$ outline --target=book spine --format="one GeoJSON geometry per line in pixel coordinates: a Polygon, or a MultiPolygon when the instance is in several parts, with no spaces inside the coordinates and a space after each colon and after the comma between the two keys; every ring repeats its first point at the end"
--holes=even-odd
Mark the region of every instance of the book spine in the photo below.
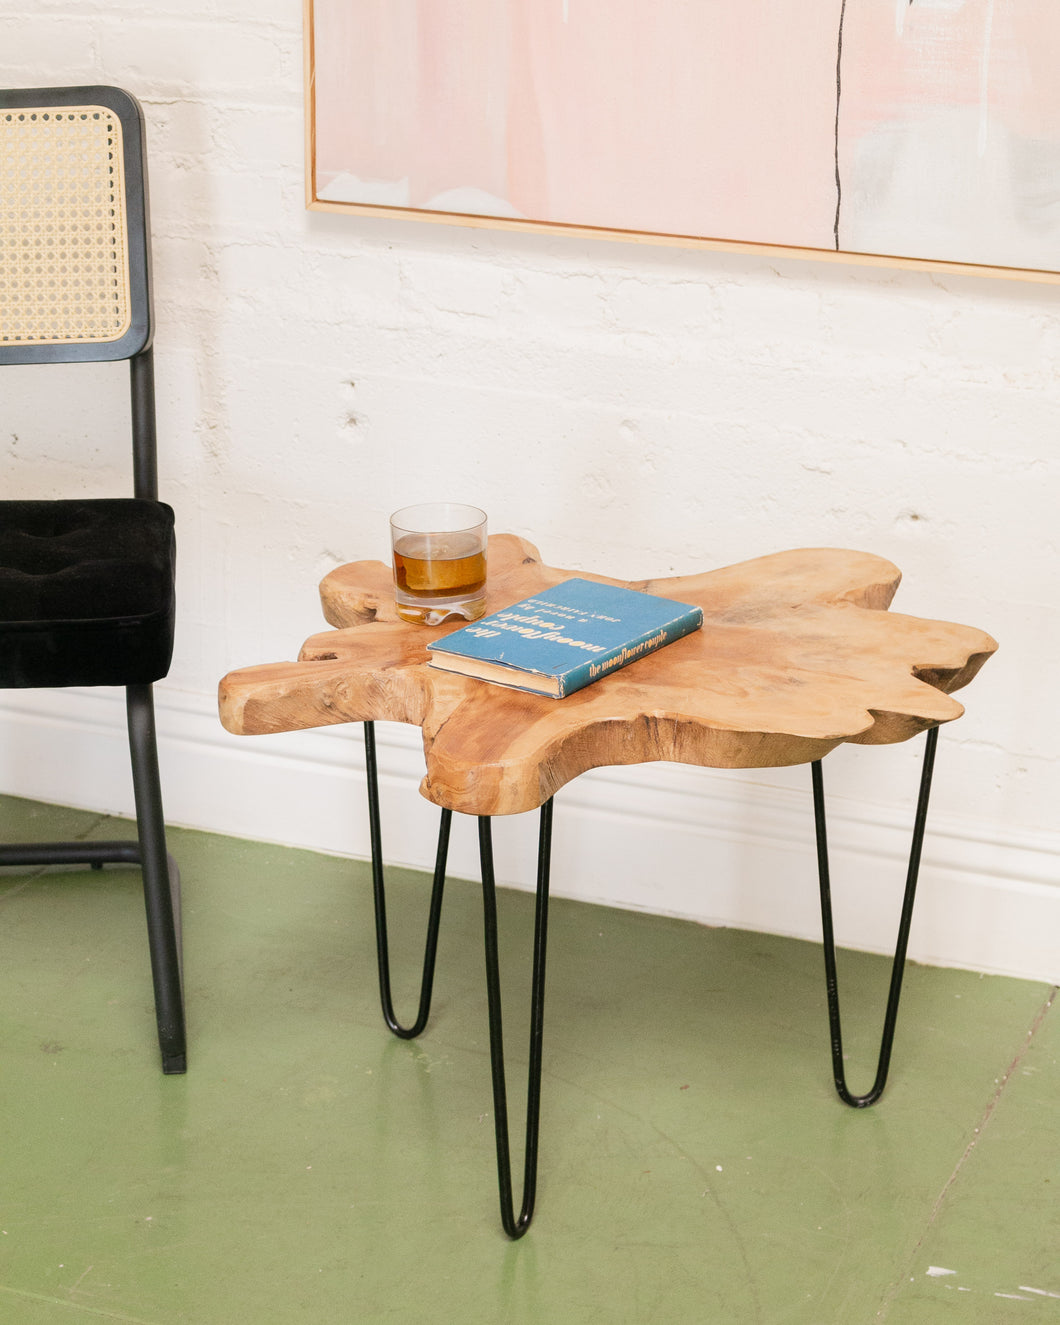
{"type": "Polygon", "coordinates": [[[702,609],[695,609],[667,624],[656,628],[635,639],[625,642],[608,653],[575,667],[560,678],[560,698],[564,697],[693,632],[701,626],[703,619],[702,609]]]}

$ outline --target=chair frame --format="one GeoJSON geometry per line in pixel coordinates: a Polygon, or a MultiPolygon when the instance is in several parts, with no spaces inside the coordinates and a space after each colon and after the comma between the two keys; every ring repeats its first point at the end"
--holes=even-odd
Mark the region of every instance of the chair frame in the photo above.
{"type": "MultiPolygon", "coordinates": [[[[127,227],[127,253],[131,322],[124,334],[114,341],[41,344],[0,341],[0,364],[129,361],[134,498],[158,501],[156,426],[152,340],[153,335],[147,178],[143,112],[137,100],[121,88],[94,86],[0,90],[0,112],[96,104],[112,111],[121,123],[127,227]]],[[[138,865],[142,872],[158,1036],[165,1074],[186,1072],[186,1038],[182,978],[179,870],[167,850],[159,774],[152,685],[138,684],[125,686],[129,743],[137,822],[137,841],[24,843],[0,845],[0,865],[40,867],[51,864],[88,864],[99,870],[105,862],[138,865]]]]}

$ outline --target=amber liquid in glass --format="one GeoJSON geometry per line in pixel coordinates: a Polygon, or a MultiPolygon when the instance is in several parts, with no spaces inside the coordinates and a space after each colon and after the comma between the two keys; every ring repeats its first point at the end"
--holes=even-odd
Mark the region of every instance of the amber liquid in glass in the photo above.
{"type": "Polygon", "coordinates": [[[459,532],[451,534],[407,534],[398,539],[392,549],[398,613],[403,619],[417,623],[436,624],[452,614],[472,621],[483,615],[485,606],[486,558],[481,539],[477,535],[459,532]]]}

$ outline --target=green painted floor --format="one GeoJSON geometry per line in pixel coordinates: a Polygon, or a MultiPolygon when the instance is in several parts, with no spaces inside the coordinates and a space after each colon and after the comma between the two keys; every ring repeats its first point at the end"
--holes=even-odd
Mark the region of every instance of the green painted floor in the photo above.
{"type": "MultiPolygon", "coordinates": [[[[368,868],[334,858],[184,830],[170,834],[183,873],[190,1072],[164,1078],[157,1062],[138,876],[133,869],[0,874],[0,1322],[33,1325],[94,1320],[225,1325],[241,1322],[607,1322],[990,1323],[1060,1321],[1060,1000],[1043,984],[912,966],[908,972],[890,1086],[875,1110],[849,1111],[832,1094],[820,948],[807,943],[556,901],[551,925],[539,1209],[527,1238],[509,1244],[498,1225],[478,889],[457,881],[447,895],[434,1018],[420,1042],[392,1039],[378,1016],[368,868]]],[[[880,958],[841,954],[852,1086],[866,1086],[888,968],[880,958]]],[[[0,798],[0,840],[132,832],[95,815],[0,798]]],[[[398,871],[391,893],[396,987],[411,990],[427,900],[424,876],[398,871]]],[[[501,894],[512,1070],[522,1061],[517,1012],[526,986],[531,898],[501,894]]]]}

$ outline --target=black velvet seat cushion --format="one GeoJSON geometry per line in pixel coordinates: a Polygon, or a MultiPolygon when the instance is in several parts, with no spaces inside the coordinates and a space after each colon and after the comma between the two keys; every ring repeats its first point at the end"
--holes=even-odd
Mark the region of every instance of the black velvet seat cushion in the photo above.
{"type": "Polygon", "coordinates": [[[134,498],[50,501],[0,501],[0,688],[147,684],[165,676],[171,660],[175,612],[175,542],[173,509],[162,503],[134,498]]]}

